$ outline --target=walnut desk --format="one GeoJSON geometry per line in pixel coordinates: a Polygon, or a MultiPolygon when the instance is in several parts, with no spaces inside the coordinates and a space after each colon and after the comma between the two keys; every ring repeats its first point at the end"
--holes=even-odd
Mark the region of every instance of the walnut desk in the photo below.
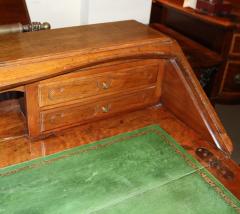
{"type": "Polygon", "coordinates": [[[220,160],[224,160],[225,167],[232,173],[230,180],[225,176],[226,172],[213,168],[209,170],[235,195],[240,199],[240,168],[228,157],[232,151],[232,143],[198,82],[181,49],[175,41],[145,26],[134,21],[119,22],[52,30],[45,32],[19,34],[0,36],[0,92],[11,91],[22,91],[24,95],[24,105],[20,105],[18,100],[8,100],[0,103],[0,154],[1,158],[0,165],[2,167],[33,159],[124,132],[129,131],[151,124],[159,124],[170,134],[190,153],[207,167],[210,166],[196,155],[196,149],[200,147],[206,148],[217,156],[220,160]]]}

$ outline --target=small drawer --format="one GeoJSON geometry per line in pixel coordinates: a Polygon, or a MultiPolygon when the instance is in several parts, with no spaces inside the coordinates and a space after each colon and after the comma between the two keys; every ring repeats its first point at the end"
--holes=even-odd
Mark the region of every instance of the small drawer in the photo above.
{"type": "Polygon", "coordinates": [[[225,72],[225,77],[223,87],[223,91],[228,92],[240,92],[240,62],[236,61],[229,61],[227,64],[225,72]]]}
{"type": "Polygon", "coordinates": [[[120,112],[133,109],[152,104],[158,101],[158,99],[156,96],[156,87],[152,87],[147,89],[139,91],[139,92],[128,95],[123,96],[103,99],[105,101],[95,101],[93,100],[90,104],[70,106],[56,109],[44,111],[40,113],[41,123],[41,132],[47,131],[73,125],[74,124],[78,124],[83,123],[90,120],[90,119],[99,117],[99,118],[103,117],[120,112]]]}
{"type": "Polygon", "coordinates": [[[230,52],[231,55],[239,55],[240,57],[240,34],[234,34],[231,47],[230,52]]]}
{"type": "Polygon", "coordinates": [[[105,68],[98,68],[89,70],[92,73],[99,73],[94,75],[83,76],[81,71],[73,74],[65,75],[61,77],[51,79],[51,81],[41,82],[39,86],[39,101],[40,107],[51,105],[64,103],[69,101],[107,94],[111,94],[116,92],[125,91],[132,88],[141,87],[148,85],[153,84],[157,81],[158,72],[159,68],[159,64],[144,64],[136,66],[133,66],[134,64],[129,63],[129,65],[125,65],[124,68],[116,68],[116,66],[109,66],[105,68]]]}

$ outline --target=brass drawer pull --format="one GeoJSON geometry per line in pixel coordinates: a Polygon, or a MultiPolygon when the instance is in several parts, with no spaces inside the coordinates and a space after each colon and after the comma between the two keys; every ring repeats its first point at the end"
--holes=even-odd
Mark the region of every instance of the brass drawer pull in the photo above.
{"type": "Polygon", "coordinates": [[[102,85],[102,89],[104,89],[105,90],[110,88],[110,83],[103,82],[102,85]]]}
{"type": "Polygon", "coordinates": [[[236,74],[234,78],[234,80],[235,84],[240,85],[240,73],[238,74],[236,74]]]}
{"type": "Polygon", "coordinates": [[[107,106],[102,106],[102,108],[101,108],[103,113],[108,113],[110,111],[110,107],[112,106],[109,105],[105,105],[107,106]]]}
{"type": "Polygon", "coordinates": [[[98,89],[99,88],[105,90],[109,89],[111,85],[111,81],[105,81],[101,82],[97,82],[98,89]]]}

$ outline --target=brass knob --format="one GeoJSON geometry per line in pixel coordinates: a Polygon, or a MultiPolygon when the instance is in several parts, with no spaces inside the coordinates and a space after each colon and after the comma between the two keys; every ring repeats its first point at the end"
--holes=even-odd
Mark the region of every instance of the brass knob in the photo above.
{"type": "Polygon", "coordinates": [[[32,22],[31,24],[25,25],[22,26],[23,29],[21,30],[24,32],[38,31],[43,30],[47,30],[51,29],[51,25],[47,22],[42,23],[38,22],[32,22]]]}
{"type": "Polygon", "coordinates": [[[103,106],[102,109],[103,114],[104,113],[108,113],[110,110],[110,105],[106,105],[108,106],[103,106]]]}
{"type": "Polygon", "coordinates": [[[103,82],[102,85],[102,89],[105,89],[103,90],[108,89],[109,89],[110,85],[109,83],[103,82]]]}
{"type": "Polygon", "coordinates": [[[51,29],[51,27],[50,23],[47,22],[43,22],[45,23],[42,23],[42,25],[41,29],[43,30],[47,30],[51,29]]]}
{"type": "Polygon", "coordinates": [[[235,75],[234,80],[235,84],[236,84],[240,85],[240,73],[239,73],[235,75]]]}

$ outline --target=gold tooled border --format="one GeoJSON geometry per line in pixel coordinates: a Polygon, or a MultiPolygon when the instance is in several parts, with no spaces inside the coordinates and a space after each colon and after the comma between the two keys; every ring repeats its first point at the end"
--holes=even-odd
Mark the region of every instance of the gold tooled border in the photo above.
{"type": "Polygon", "coordinates": [[[174,149],[176,153],[182,157],[188,165],[195,169],[198,174],[203,178],[203,180],[211,186],[224,200],[226,203],[236,210],[237,213],[240,214],[240,207],[236,205],[232,199],[225,194],[221,188],[219,188],[219,186],[200,169],[183,153],[179,150],[173,142],[169,141],[169,139],[164,135],[163,135],[161,131],[152,129],[152,133],[153,132],[159,136],[160,136],[163,141],[163,142],[167,143],[174,149]]]}
{"type": "Polygon", "coordinates": [[[103,144],[95,145],[97,146],[92,146],[88,148],[66,154],[59,157],[53,158],[49,160],[43,160],[36,163],[13,170],[5,173],[1,173],[0,176],[0,177],[4,177],[15,174],[19,172],[24,171],[30,169],[38,168],[43,166],[49,164],[53,163],[59,160],[64,159],[69,157],[74,156],[94,150],[103,148],[111,145],[117,143],[134,138],[140,136],[145,135],[151,132],[151,130],[147,130],[147,131],[140,132],[129,136],[125,136],[108,142],[103,144]]]}
{"type": "Polygon", "coordinates": [[[189,166],[196,170],[197,173],[202,177],[204,181],[210,185],[224,200],[226,203],[236,210],[237,213],[240,214],[240,207],[237,206],[232,199],[225,194],[221,188],[219,188],[217,184],[196,166],[196,164],[192,162],[189,158],[176,147],[175,143],[174,143],[168,139],[162,131],[154,129],[155,128],[151,128],[149,129],[129,136],[125,136],[108,142],[103,144],[101,144],[77,151],[67,154],[63,155],[59,157],[48,160],[44,160],[40,162],[36,163],[4,173],[0,173],[0,177],[4,177],[15,174],[19,172],[24,171],[30,169],[38,168],[45,165],[54,163],[55,162],[59,160],[74,156],[94,150],[104,148],[113,144],[117,143],[147,134],[152,132],[159,136],[164,143],[166,143],[172,147],[176,153],[182,157],[186,162],[189,166]]]}

